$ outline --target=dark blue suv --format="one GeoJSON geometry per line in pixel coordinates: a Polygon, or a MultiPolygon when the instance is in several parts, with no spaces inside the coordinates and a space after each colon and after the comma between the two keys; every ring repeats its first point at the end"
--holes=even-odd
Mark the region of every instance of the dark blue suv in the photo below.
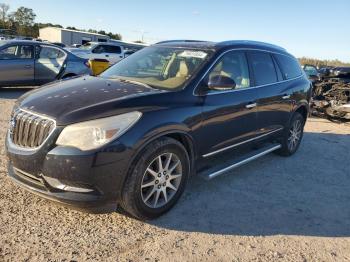
{"type": "Polygon", "coordinates": [[[130,214],[141,219],[149,219],[157,217],[170,209],[180,197],[191,174],[198,174],[208,180],[273,151],[286,157],[296,152],[302,139],[304,126],[308,113],[311,87],[297,60],[283,48],[271,44],[249,41],[229,41],[219,43],[181,40],[177,41],[167,41],[142,49],[113,66],[97,77],[87,76],[53,83],[20,97],[14,108],[6,141],[9,160],[9,177],[25,188],[52,200],[92,211],[114,209],[118,203],[130,214]]]}

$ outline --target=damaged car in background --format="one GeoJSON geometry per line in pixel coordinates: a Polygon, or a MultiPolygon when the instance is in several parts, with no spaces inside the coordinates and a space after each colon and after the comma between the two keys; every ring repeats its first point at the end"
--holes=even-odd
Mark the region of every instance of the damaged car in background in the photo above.
{"type": "Polygon", "coordinates": [[[343,121],[350,120],[350,68],[343,67],[341,68],[337,68],[337,70],[333,70],[333,74],[329,78],[322,81],[314,84],[313,89],[313,98],[311,104],[312,112],[314,115],[326,117],[332,119],[339,120],[343,121]]]}

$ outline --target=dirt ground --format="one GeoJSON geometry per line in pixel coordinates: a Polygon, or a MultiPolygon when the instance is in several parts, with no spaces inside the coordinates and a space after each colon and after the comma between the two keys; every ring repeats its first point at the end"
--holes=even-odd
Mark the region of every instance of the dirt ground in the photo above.
{"type": "Polygon", "coordinates": [[[0,91],[0,261],[184,261],[350,261],[350,125],[332,123],[326,120],[313,118],[307,122],[305,136],[298,153],[288,159],[271,154],[225,175],[208,182],[196,177],[191,179],[185,193],[176,206],[168,213],[159,219],[149,222],[141,222],[118,213],[96,215],[83,213],[55,205],[14,185],[7,176],[4,143],[10,112],[15,100],[23,91],[0,91]]]}

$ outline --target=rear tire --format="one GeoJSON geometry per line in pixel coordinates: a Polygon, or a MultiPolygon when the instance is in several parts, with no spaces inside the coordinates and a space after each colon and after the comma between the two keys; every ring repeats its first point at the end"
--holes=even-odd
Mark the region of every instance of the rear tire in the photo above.
{"type": "Polygon", "coordinates": [[[283,135],[280,139],[280,142],[282,146],[276,153],[282,156],[290,156],[294,154],[298,149],[302,140],[305,121],[304,117],[299,113],[295,112],[291,120],[289,125],[284,131],[283,135]]]}
{"type": "Polygon", "coordinates": [[[184,146],[175,139],[165,137],[155,141],[148,145],[144,149],[135,160],[135,164],[132,166],[122,191],[122,200],[120,204],[125,211],[135,217],[142,220],[153,219],[158,217],[171,209],[179,199],[183,192],[189,176],[190,170],[190,163],[188,154],[184,146]]]}

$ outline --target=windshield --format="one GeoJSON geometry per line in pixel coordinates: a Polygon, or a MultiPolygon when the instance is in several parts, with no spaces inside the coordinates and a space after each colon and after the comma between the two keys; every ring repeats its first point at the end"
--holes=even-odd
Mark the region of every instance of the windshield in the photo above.
{"type": "Polygon", "coordinates": [[[153,47],[145,48],[135,53],[111,67],[101,74],[101,77],[106,78],[114,78],[133,81],[148,85],[155,88],[164,89],[175,89],[184,87],[185,83],[195,74],[209,57],[209,51],[195,50],[165,47],[153,47]]]}

